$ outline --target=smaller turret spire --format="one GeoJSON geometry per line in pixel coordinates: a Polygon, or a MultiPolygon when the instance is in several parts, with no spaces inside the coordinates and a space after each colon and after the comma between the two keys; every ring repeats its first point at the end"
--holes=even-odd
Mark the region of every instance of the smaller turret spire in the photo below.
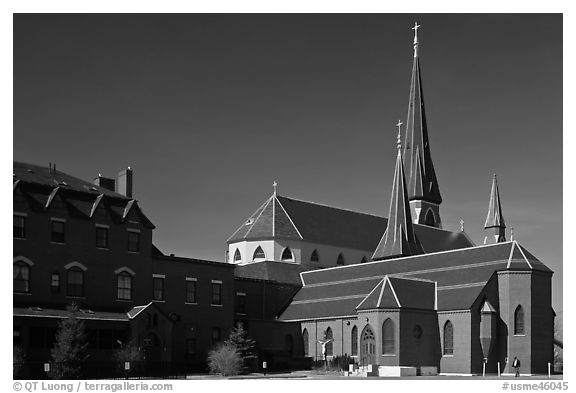
{"type": "Polygon", "coordinates": [[[496,173],[493,177],[488,213],[485,223],[485,229],[492,232],[492,234],[487,234],[484,241],[485,244],[502,242],[506,241],[505,236],[505,229],[506,227],[502,211],[496,173]]]}
{"type": "Polygon", "coordinates": [[[422,247],[415,234],[412,223],[410,208],[404,172],[402,157],[402,148],[400,127],[403,123],[399,121],[397,125],[399,129],[397,140],[397,157],[389,210],[387,227],[372,257],[373,260],[380,260],[397,257],[420,254],[424,253],[422,247]]]}

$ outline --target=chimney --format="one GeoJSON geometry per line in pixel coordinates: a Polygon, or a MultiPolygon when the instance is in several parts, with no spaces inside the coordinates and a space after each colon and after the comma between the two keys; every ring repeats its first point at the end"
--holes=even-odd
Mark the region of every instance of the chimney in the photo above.
{"type": "Polygon", "coordinates": [[[117,187],[116,192],[117,192],[129,198],[132,198],[133,192],[133,172],[129,166],[127,169],[119,172],[118,176],[117,187]]]}
{"type": "Polygon", "coordinates": [[[104,177],[100,174],[93,180],[93,184],[111,191],[115,191],[115,180],[113,179],[104,177]]]}

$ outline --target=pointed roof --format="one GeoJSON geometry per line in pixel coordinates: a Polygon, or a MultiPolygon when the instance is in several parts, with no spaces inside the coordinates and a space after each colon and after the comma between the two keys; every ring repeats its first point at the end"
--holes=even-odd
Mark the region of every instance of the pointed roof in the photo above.
{"type": "Polygon", "coordinates": [[[360,310],[383,308],[405,308],[428,309],[434,309],[436,285],[433,281],[417,279],[394,277],[386,275],[362,301],[358,305],[355,309],[360,310]]]}
{"type": "Polygon", "coordinates": [[[487,216],[485,224],[485,229],[495,227],[499,227],[506,228],[506,227],[502,211],[496,174],[493,175],[493,176],[491,193],[489,207],[487,216]]]}
{"type": "Polygon", "coordinates": [[[302,240],[303,238],[298,229],[286,211],[275,191],[274,194],[259,207],[234,233],[228,240],[228,243],[242,240],[262,238],[278,237],[288,239],[302,240]]]}
{"type": "Polygon", "coordinates": [[[414,27],[415,32],[414,43],[414,58],[409,99],[408,112],[406,124],[405,136],[404,161],[406,166],[410,200],[423,200],[434,203],[440,204],[442,200],[431,156],[425,111],[418,51],[419,42],[417,36],[417,30],[418,24],[414,27]]]}
{"type": "MultiPolygon", "coordinates": [[[[405,256],[419,254],[424,252],[420,243],[416,236],[413,228],[408,196],[404,174],[404,169],[402,161],[401,148],[400,141],[398,141],[398,150],[390,203],[387,227],[385,232],[372,257],[373,260],[380,260],[400,256],[405,256]]],[[[397,138],[400,139],[400,133],[397,138]]]]}

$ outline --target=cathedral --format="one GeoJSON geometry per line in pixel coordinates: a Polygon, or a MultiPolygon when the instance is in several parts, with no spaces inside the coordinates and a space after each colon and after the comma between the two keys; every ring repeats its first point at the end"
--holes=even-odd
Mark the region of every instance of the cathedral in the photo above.
{"type": "Polygon", "coordinates": [[[511,373],[514,356],[522,361],[521,373],[546,373],[553,360],[553,329],[554,313],[551,303],[551,270],[514,239],[507,239],[497,180],[494,173],[485,228],[484,244],[475,245],[462,228],[456,232],[442,229],[440,210],[442,198],[433,163],[426,120],[419,52],[418,27],[414,24],[414,55],[406,123],[398,122],[397,155],[387,218],[379,217],[290,198],[273,193],[228,239],[227,261],[238,266],[290,264],[300,272],[301,287],[278,316],[279,321],[300,323],[304,355],[317,359],[342,355],[352,356],[365,375],[415,375],[442,373],[511,373]]]}

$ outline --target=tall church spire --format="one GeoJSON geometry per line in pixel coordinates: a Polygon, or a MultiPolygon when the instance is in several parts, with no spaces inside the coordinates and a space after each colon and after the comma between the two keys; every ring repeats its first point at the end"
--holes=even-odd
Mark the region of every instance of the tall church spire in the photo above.
{"type": "Polygon", "coordinates": [[[413,222],[436,227],[442,227],[439,212],[439,206],[442,200],[431,156],[426,119],[419,60],[419,52],[418,30],[421,26],[416,23],[412,29],[415,31],[413,40],[414,54],[408,111],[405,133],[404,161],[408,175],[408,191],[412,213],[413,222]]]}
{"type": "Polygon", "coordinates": [[[402,123],[400,122],[396,125],[399,127],[397,141],[398,150],[392,190],[389,210],[387,228],[374,253],[372,259],[375,260],[381,260],[396,257],[420,254],[424,252],[415,234],[413,227],[407,190],[404,174],[404,168],[402,160],[400,126],[402,123]]]}
{"type": "Polygon", "coordinates": [[[502,211],[499,192],[496,175],[495,173],[493,176],[490,200],[488,212],[485,224],[485,228],[488,232],[484,240],[484,244],[497,243],[506,241],[505,234],[505,229],[506,227],[502,211]]]}

